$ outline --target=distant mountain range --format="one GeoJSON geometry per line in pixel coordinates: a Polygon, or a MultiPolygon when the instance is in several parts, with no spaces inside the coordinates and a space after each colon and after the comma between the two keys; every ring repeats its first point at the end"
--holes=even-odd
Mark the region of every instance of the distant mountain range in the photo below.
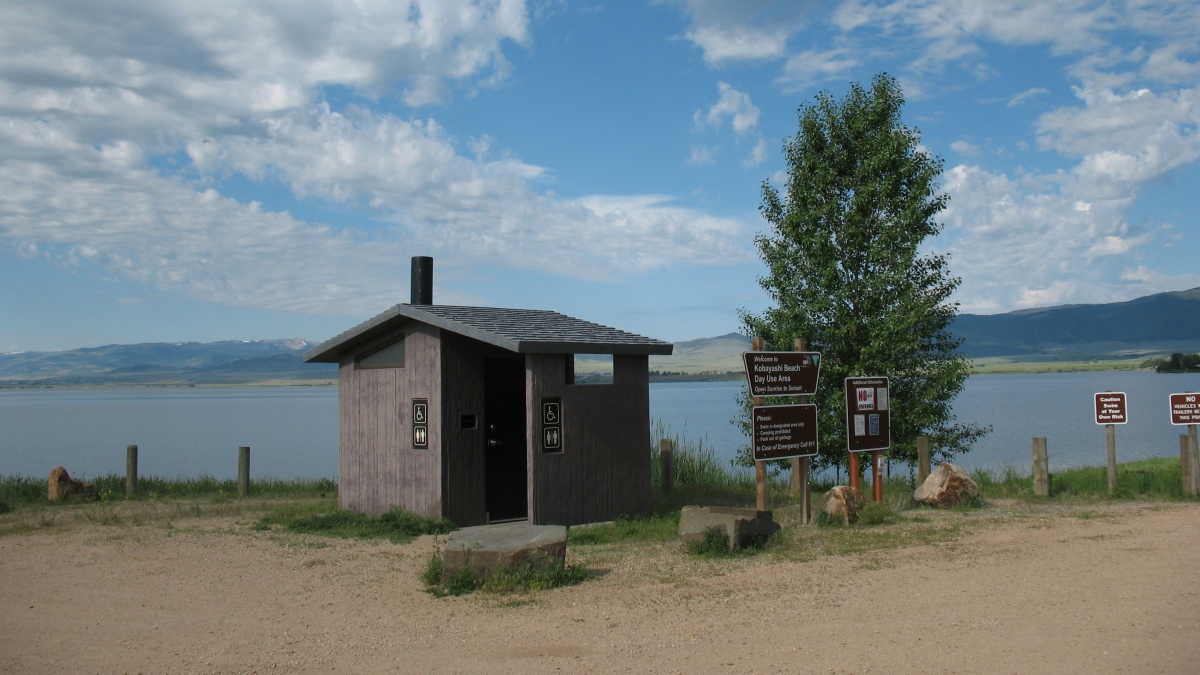
{"type": "Polygon", "coordinates": [[[277,340],[165,343],[113,345],[56,352],[25,352],[0,354],[0,385],[130,385],[153,384],[180,385],[213,384],[238,384],[250,382],[300,382],[336,379],[337,364],[307,364],[302,361],[302,354],[316,343],[298,339],[277,340]]]}
{"type": "Polygon", "coordinates": [[[1029,360],[1080,360],[1110,358],[1131,358],[1175,352],[1200,353],[1200,289],[1156,294],[1124,302],[1086,305],[1071,305],[1022,310],[996,315],[959,315],[951,330],[964,339],[963,350],[974,358],[999,357],[1020,357],[1029,360]]]}
{"type": "MultiPolygon", "coordinates": [[[[1157,294],[1119,303],[1063,306],[1022,310],[996,315],[959,314],[951,330],[964,339],[963,351],[976,359],[1000,357],[1016,361],[1075,361],[1122,358],[1132,359],[1177,352],[1200,353],[1200,289],[1157,294]]],[[[0,386],[129,385],[210,385],[256,383],[315,383],[336,380],[336,364],[304,364],[302,354],[316,344],[303,339],[200,343],[154,343],[108,346],[57,352],[28,352],[0,354],[0,386]]],[[[692,375],[742,370],[741,354],[749,348],[749,338],[733,333],[676,343],[673,355],[649,358],[651,371],[692,375]]],[[[601,372],[611,367],[611,360],[582,356],[576,369],[582,373],[601,372]]]]}

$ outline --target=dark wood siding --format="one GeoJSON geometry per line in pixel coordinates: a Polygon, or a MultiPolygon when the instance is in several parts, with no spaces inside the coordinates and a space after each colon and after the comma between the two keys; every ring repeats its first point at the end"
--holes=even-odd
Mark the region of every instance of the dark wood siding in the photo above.
{"type": "Polygon", "coordinates": [[[441,347],[439,329],[410,321],[379,341],[342,355],[339,372],[339,421],[340,425],[339,474],[339,506],[376,515],[398,506],[427,517],[443,516],[440,448],[442,443],[441,380],[439,373],[441,347]],[[354,356],[392,338],[402,332],[405,340],[405,365],[401,368],[355,368],[354,356]],[[414,449],[411,408],[414,397],[429,401],[429,449],[414,449]]]}
{"type": "Polygon", "coordinates": [[[651,505],[648,364],[646,356],[614,356],[614,383],[610,385],[566,385],[567,356],[538,354],[528,356],[530,471],[531,518],[535,523],[569,525],[610,520],[621,515],[638,516],[648,513],[651,505]],[[545,455],[541,450],[541,400],[550,397],[562,398],[563,453],[545,455]]]}

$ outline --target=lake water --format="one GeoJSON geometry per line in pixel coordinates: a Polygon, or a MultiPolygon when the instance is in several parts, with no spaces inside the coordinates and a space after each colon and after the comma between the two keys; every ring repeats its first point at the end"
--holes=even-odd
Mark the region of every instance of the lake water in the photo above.
{"type": "MultiPolygon", "coordinates": [[[[0,389],[0,475],[43,476],[60,464],[76,477],[124,473],[126,445],[139,445],[139,473],[144,476],[236,478],[238,446],[251,446],[251,472],[254,477],[298,478],[335,477],[337,469],[337,390],[333,387],[235,387],[225,388],[69,389],[0,389]]],[[[1105,429],[1094,422],[1093,394],[1104,391],[1126,392],[1130,422],[1116,428],[1118,461],[1179,455],[1179,435],[1187,429],[1169,424],[1168,394],[1200,390],[1200,374],[1164,375],[1145,372],[1104,372],[1019,375],[991,375],[970,377],[954,405],[959,421],[993,425],[993,432],[955,462],[969,469],[1014,467],[1028,472],[1031,436],[1046,436],[1052,472],[1081,465],[1103,465],[1107,459],[1105,429]]],[[[733,425],[741,382],[659,383],[651,385],[651,416],[678,435],[704,441],[721,459],[733,458],[737,447],[747,442],[733,425]]]]}

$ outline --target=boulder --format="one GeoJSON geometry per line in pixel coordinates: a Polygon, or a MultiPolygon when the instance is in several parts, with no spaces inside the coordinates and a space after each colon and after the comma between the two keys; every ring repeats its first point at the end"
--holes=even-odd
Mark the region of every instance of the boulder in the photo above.
{"type": "Polygon", "coordinates": [[[781,529],[780,525],[774,522],[770,511],[759,511],[750,509],[719,507],[685,506],[681,511],[679,527],[680,538],[685,546],[704,539],[705,531],[711,527],[717,527],[723,530],[729,542],[731,550],[740,548],[760,545],[781,529]]]}
{"type": "Polygon", "coordinates": [[[964,469],[950,463],[944,462],[939,465],[913,493],[913,501],[941,508],[952,508],[965,500],[978,498],[980,492],[977,484],[964,469]]]}
{"type": "Polygon", "coordinates": [[[48,483],[48,500],[55,502],[61,501],[76,494],[82,497],[90,496],[94,493],[93,486],[89,483],[71,478],[64,467],[60,466],[50,472],[48,483]]]}
{"type": "Polygon", "coordinates": [[[524,523],[507,523],[463,528],[450,533],[443,551],[443,581],[448,580],[461,569],[468,568],[483,580],[502,568],[561,568],[565,566],[567,528],[563,526],[541,526],[524,523]]]}
{"type": "Polygon", "coordinates": [[[856,522],[860,511],[866,502],[865,494],[859,489],[849,486],[836,486],[826,493],[822,507],[824,512],[832,516],[837,516],[842,518],[845,525],[850,525],[856,522]]]}

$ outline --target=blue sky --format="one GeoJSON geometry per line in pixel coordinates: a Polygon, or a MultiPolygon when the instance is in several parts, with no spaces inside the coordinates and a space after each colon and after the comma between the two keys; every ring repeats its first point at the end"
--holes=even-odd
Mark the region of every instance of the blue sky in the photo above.
{"type": "Polygon", "coordinates": [[[0,351],[57,350],[117,343],[301,337],[321,341],[406,299],[411,256],[434,256],[436,303],[548,309],[674,342],[738,330],[737,310],[762,311],[769,301],[755,281],[764,270],[753,245],[763,180],[781,182],[783,140],[797,132],[797,109],[823,89],[839,96],[882,70],[896,76],[906,96],[905,121],[946,164],[941,184],[952,200],[927,250],[950,254],[961,312],[994,313],[1035,306],[1115,301],[1200,286],[1196,214],[1200,205],[1200,10],[1194,2],[1046,0],[1018,2],[916,0],[831,2],[723,0],[581,1],[508,0],[189,2],[17,0],[0,6],[0,351]]]}

